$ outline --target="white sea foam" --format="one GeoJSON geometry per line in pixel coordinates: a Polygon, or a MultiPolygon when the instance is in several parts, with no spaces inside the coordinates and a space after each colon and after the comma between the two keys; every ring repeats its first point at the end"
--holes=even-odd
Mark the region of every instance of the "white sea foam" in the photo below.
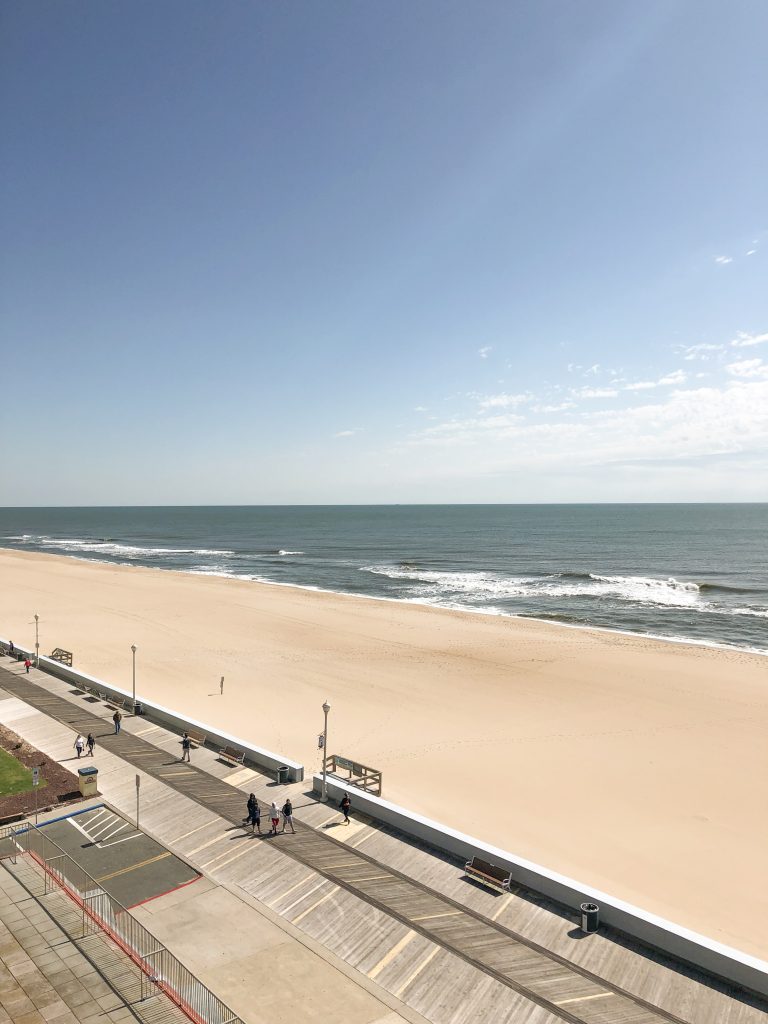
{"type": "Polygon", "coordinates": [[[135,557],[171,554],[218,555],[234,555],[233,551],[217,549],[199,549],[159,547],[122,544],[116,542],[91,539],[65,538],[53,538],[45,536],[27,538],[36,541],[40,547],[51,547],[73,552],[90,552],[120,556],[135,557]]]}
{"type": "Polygon", "coordinates": [[[363,567],[363,571],[412,584],[407,593],[436,603],[453,604],[459,599],[474,601],[509,598],[536,598],[565,599],[582,598],[607,599],[649,606],[658,606],[729,615],[740,614],[767,617],[766,610],[750,608],[733,608],[702,599],[699,586],[696,582],[638,576],[604,576],[596,574],[554,574],[539,577],[521,576],[506,576],[485,572],[458,572],[421,569],[409,566],[373,565],[363,567]]]}
{"type": "Polygon", "coordinates": [[[305,552],[296,550],[281,549],[277,552],[280,556],[303,555],[305,554],[305,552]]]}

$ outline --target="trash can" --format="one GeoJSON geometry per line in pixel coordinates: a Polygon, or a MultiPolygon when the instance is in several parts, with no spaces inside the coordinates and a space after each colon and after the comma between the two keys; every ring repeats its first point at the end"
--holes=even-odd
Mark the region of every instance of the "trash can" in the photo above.
{"type": "Polygon", "coordinates": [[[21,662],[23,659],[23,655],[21,651],[17,651],[16,654],[16,658],[17,662],[21,662]]]}
{"type": "Polygon", "coordinates": [[[580,905],[581,913],[581,930],[586,933],[593,933],[598,930],[599,918],[599,906],[593,903],[586,902],[580,905]]]}
{"type": "Polygon", "coordinates": [[[278,767],[277,772],[277,780],[279,784],[287,784],[289,781],[289,772],[290,770],[288,766],[283,765],[278,767]]]}
{"type": "Polygon", "coordinates": [[[139,701],[134,701],[134,715],[143,715],[143,704],[139,701]]]}
{"type": "Polygon", "coordinates": [[[79,784],[79,791],[83,797],[91,797],[97,795],[97,783],[98,769],[95,767],[78,768],[79,784]]]}

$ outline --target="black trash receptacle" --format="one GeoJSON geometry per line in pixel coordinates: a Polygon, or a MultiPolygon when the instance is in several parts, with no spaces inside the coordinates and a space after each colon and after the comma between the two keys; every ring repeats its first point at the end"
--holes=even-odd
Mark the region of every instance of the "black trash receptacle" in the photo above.
{"type": "Polygon", "coordinates": [[[586,933],[593,933],[598,930],[599,920],[599,906],[593,903],[583,903],[580,905],[581,913],[581,930],[586,933]]]}
{"type": "Polygon", "coordinates": [[[23,655],[21,651],[17,651],[16,654],[16,659],[19,663],[23,660],[23,655]]]}
{"type": "Polygon", "coordinates": [[[143,704],[139,701],[134,701],[134,715],[143,715],[143,704]]]}
{"type": "Polygon", "coordinates": [[[287,784],[289,781],[289,767],[284,765],[278,767],[277,772],[277,779],[278,783],[283,784],[287,784]]]}

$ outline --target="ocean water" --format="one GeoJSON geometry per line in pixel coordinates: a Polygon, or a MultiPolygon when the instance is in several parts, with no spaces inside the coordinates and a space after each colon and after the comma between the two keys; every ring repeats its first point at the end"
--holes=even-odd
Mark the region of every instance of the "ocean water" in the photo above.
{"type": "Polygon", "coordinates": [[[768,653],[768,504],[749,504],[643,505],[337,506],[0,509],[0,546],[109,562],[307,587],[503,615],[516,615],[657,636],[740,647],[768,653]]]}

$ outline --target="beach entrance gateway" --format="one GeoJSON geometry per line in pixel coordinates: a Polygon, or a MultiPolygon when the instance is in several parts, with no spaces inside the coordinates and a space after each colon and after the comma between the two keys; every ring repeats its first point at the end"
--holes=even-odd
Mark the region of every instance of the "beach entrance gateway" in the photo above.
{"type": "Polygon", "coordinates": [[[382,772],[337,754],[332,754],[323,759],[327,774],[335,776],[350,785],[361,789],[374,795],[381,796],[382,788],[382,772]],[[346,778],[340,775],[339,771],[347,772],[346,778]]]}

